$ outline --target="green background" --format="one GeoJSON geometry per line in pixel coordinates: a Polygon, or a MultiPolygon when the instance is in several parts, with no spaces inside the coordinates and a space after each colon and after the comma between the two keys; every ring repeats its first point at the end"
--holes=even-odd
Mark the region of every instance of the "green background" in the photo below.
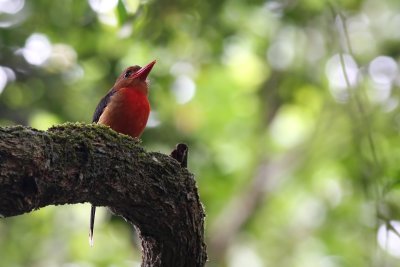
{"type": "MultiPolygon", "coordinates": [[[[190,146],[189,168],[195,175],[206,212],[206,232],[209,256],[208,266],[250,267],[273,266],[303,267],[370,266],[398,266],[400,254],[399,222],[400,126],[399,106],[400,2],[394,0],[304,1],[174,0],[44,1],[2,0],[0,7],[0,126],[21,124],[44,130],[52,125],[67,122],[89,122],[99,100],[112,86],[116,78],[125,67],[137,64],[142,66],[155,59],[157,63],[150,75],[150,100],[153,110],[149,124],[142,137],[146,150],[169,153],[177,142],[185,142],[190,146]]],[[[24,215],[0,220],[0,266],[66,266],[140,266],[140,246],[131,226],[102,207],[97,210],[94,248],[88,246],[89,204],[81,205],[49,207],[24,215]]]]}

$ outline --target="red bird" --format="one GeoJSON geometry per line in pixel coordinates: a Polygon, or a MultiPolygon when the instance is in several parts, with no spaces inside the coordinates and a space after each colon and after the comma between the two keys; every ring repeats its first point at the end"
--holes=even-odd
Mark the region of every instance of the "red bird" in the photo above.
{"type": "MultiPolygon", "coordinates": [[[[147,97],[148,93],[148,86],[147,77],[156,62],[155,60],[143,67],[137,66],[134,66],[129,67],[119,76],[111,90],[100,101],[96,108],[93,118],[93,122],[101,124],[107,125],[115,131],[124,134],[134,137],[139,137],[142,133],[147,123],[150,111],[150,105],[147,97]]],[[[89,239],[90,245],[93,246],[93,234],[96,206],[92,206],[91,210],[89,239]]]]}

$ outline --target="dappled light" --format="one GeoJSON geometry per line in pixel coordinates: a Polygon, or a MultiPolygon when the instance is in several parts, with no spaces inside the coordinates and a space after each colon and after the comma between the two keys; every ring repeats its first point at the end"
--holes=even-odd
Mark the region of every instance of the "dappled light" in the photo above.
{"type": "Polygon", "coordinates": [[[354,88],[357,84],[359,79],[359,70],[357,64],[354,60],[351,55],[340,55],[336,54],[327,61],[326,66],[326,74],[328,78],[329,83],[331,92],[334,98],[339,102],[347,102],[349,96],[350,90],[354,88]]]}
{"type": "Polygon", "coordinates": [[[195,96],[196,86],[194,82],[190,77],[182,75],[183,76],[178,76],[172,86],[172,89],[174,93],[177,103],[182,104],[184,104],[188,102],[195,96]]]}
{"type": "Polygon", "coordinates": [[[4,67],[0,66],[0,94],[2,93],[4,89],[8,82],[11,82],[15,80],[16,79],[15,72],[11,69],[7,67],[4,67]]]}
{"type": "Polygon", "coordinates": [[[1,0],[0,3],[0,12],[10,14],[15,14],[21,11],[25,4],[25,0],[1,0]]]}
{"type": "Polygon", "coordinates": [[[261,258],[257,253],[255,249],[253,248],[248,244],[237,244],[231,248],[227,255],[228,256],[227,258],[228,266],[233,267],[247,266],[250,267],[260,267],[264,266],[263,262],[261,258]]]}
{"type": "Polygon", "coordinates": [[[312,130],[311,125],[311,121],[307,121],[307,114],[304,114],[304,111],[296,107],[287,107],[281,109],[279,113],[276,117],[270,128],[271,136],[272,140],[278,145],[286,148],[293,147],[302,143],[308,136],[312,130]]]}
{"type": "Polygon", "coordinates": [[[372,79],[375,83],[382,84],[390,84],[395,80],[398,75],[398,67],[397,63],[393,58],[386,56],[379,56],[374,59],[371,62],[369,66],[369,73],[372,79]]]}
{"type": "MultiPolygon", "coordinates": [[[[178,142],[189,145],[188,170],[194,173],[200,196],[206,212],[206,236],[209,256],[208,267],[267,266],[293,267],[312,266],[334,267],[373,266],[398,267],[400,260],[400,200],[396,192],[400,181],[400,118],[399,114],[400,80],[400,2],[395,0],[305,1],[238,1],[232,0],[210,1],[97,0],[77,1],[48,1],[0,0],[0,126],[27,125],[42,130],[66,122],[91,122],[97,103],[113,86],[118,75],[127,67],[158,60],[148,78],[151,112],[140,144],[148,151],[169,153],[178,142]]],[[[95,245],[92,249],[87,246],[88,205],[42,209],[38,212],[0,221],[0,266],[140,266],[140,243],[133,228],[104,209],[100,209],[95,245]]]]}
{"type": "Polygon", "coordinates": [[[0,28],[7,28],[12,27],[22,22],[26,17],[26,12],[23,12],[23,11],[25,4],[25,0],[1,0],[0,3],[0,28]]]}
{"type": "Polygon", "coordinates": [[[153,111],[151,111],[149,117],[146,127],[152,128],[155,127],[159,126],[161,122],[160,121],[158,117],[158,116],[157,112],[153,111]]]}
{"type": "Polygon", "coordinates": [[[386,223],[381,225],[378,230],[377,234],[377,238],[379,246],[393,256],[397,258],[400,258],[400,222],[398,221],[390,221],[386,223]]]}
{"type": "Polygon", "coordinates": [[[24,48],[22,49],[22,53],[24,57],[27,62],[33,65],[41,65],[45,63],[49,58],[51,54],[52,50],[52,46],[50,42],[47,37],[43,34],[34,33],[27,39],[24,48]]]}
{"type": "Polygon", "coordinates": [[[99,13],[105,13],[114,11],[114,9],[117,5],[118,4],[118,0],[89,0],[90,7],[96,12],[99,13]]]}
{"type": "Polygon", "coordinates": [[[64,44],[54,44],[52,47],[52,52],[48,60],[48,65],[47,67],[53,70],[60,71],[64,71],[69,69],[75,66],[77,58],[77,56],[76,52],[71,46],[64,44]]]}

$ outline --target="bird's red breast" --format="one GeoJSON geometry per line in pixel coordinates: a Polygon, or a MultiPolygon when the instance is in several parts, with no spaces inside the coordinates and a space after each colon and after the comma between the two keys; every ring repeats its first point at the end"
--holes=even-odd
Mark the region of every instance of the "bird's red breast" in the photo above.
{"type": "Polygon", "coordinates": [[[143,131],[147,123],[150,111],[150,105],[146,94],[143,92],[134,88],[122,88],[117,90],[110,97],[109,104],[104,109],[99,118],[98,123],[107,125],[115,131],[124,134],[134,137],[139,137],[143,131]]]}

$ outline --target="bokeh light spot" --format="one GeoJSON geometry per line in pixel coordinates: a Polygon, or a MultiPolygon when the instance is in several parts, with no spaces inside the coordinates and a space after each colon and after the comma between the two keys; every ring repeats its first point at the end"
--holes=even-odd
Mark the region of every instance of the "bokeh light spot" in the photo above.
{"type": "Polygon", "coordinates": [[[266,68],[266,64],[253,52],[248,44],[244,43],[243,44],[239,41],[234,40],[226,45],[224,53],[223,58],[224,63],[228,66],[230,74],[233,80],[240,86],[242,90],[251,91],[257,89],[259,85],[269,77],[270,73],[268,68],[266,68]]]}
{"type": "Polygon", "coordinates": [[[106,13],[111,11],[117,6],[118,2],[118,0],[90,0],[88,1],[90,6],[95,12],[100,13],[106,13]]]}
{"type": "Polygon", "coordinates": [[[180,61],[178,61],[172,65],[169,72],[175,76],[184,75],[193,75],[195,74],[195,70],[192,64],[188,62],[180,61]]]}
{"type": "Polygon", "coordinates": [[[70,46],[65,44],[55,44],[52,48],[52,52],[50,57],[49,60],[49,67],[55,70],[60,71],[61,71],[72,68],[76,63],[77,59],[77,55],[75,50],[70,46]]]}
{"type": "Polygon", "coordinates": [[[392,87],[391,83],[373,83],[371,88],[367,92],[369,97],[371,101],[377,103],[381,103],[385,102],[389,99],[391,95],[392,87]]]}
{"type": "Polygon", "coordinates": [[[378,230],[377,234],[377,238],[379,246],[384,250],[388,252],[391,255],[397,258],[400,258],[400,239],[399,235],[400,231],[400,222],[398,221],[391,221],[389,222],[381,225],[378,230]],[[390,228],[391,227],[395,228],[394,229],[390,229],[390,228]]]}
{"type": "Polygon", "coordinates": [[[190,77],[184,75],[180,75],[182,76],[177,77],[172,87],[173,92],[176,98],[177,103],[182,104],[184,104],[188,102],[194,97],[196,90],[196,86],[194,82],[190,77]]]}
{"type": "Polygon", "coordinates": [[[2,93],[7,84],[8,83],[14,81],[15,81],[16,77],[15,72],[11,69],[7,67],[0,66],[0,94],[2,93]]]}
{"type": "Polygon", "coordinates": [[[254,249],[249,246],[239,245],[234,245],[228,252],[228,266],[231,267],[247,266],[248,267],[259,267],[264,266],[262,259],[256,252],[254,249]]]}
{"type": "Polygon", "coordinates": [[[0,0],[0,13],[15,14],[22,10],[25,4],[25,0],[0,0]]]}
{"type": "Polygon", "coordinates": [[[140,5],[140,1],[138,0],[124,0],[122,1],[127,11],[128,12],[132,14],[136,13],[140,5]]]}
{"type": "Polygon", "coordinates": [[[267,52],[267,58],[272,67],[279,70],[284,70],[289,68],[292,64],[294,59],[295,53],[294,49],[292,44],[285,42],[278,41],[278,42],[273,43],[269,48],[267,52]]]}
{"type": "Polygon", "coordinates": [[[0,69],[0,94],[2,93],[7,83],[7,75],[5,71],[1,66],[0,69]]]}
{"type": "Polygon", "coordinates": [[[118,20],[116,14],[114,12],[111,12],[107,13],[102,13],[98,14],[98,17],[101,23],[111,26],[115,26],[114,27],[118,25],[118,20]]]}
{"type": "Polygon", "coordinates": [[[369,73],[373,81],[377,83],[386,84],[391,83],[396,77],[398,73],[398,67],[396,62],[393,58],[386,56],[379,56],[374,59],[371,62],[369,66],[369,73]]]}
{"type": "Polygon", "coordinates": [[[274,120],[270,128],[271,139],[272,138],[274,142],[280,146],[287,148],[294,146],[302,142],[308,135],[310,131],[310,125],[309,121],[305,112],[298,108],[294,107],[286,107],[281,109],[281,110],[274,120]]]}
{"type": "Polygon", "coordinates": [[[15,81],[16,79],[16,75],[14,71],[10,68],[6,67],[2,67],[3,71],[6,73],[8,82],[15,81]]]}
{"type": "Polygon", "coordinates": [[[343,54],[343,67],[339,54],[336,54],[328,60],[326,65],[325,72],[329,82],[331,92],[335,99],[339,102],[346,102],[348,98],[348,89],[349,89],[357,85],[357,82],[359,70],[357,64],[351,55],[343,54]],[[347,80],[345,79],[347,75],[347,80]],[[347,87],[350,86],[350,88],[347,87]]]}
{"type": "Polygon", "coordinates": [[[150,128],[154,128],[160,125],[160,119],[159,121],[157,112],[153,111],[151,111],[149,117],[146,127],[150,128]]]}
{"type": "Polygon", "coordinates": [[[33,65],[41,65],[50,57],[52,50],[52,46],[46,35],[42,34],[34,33],[26,40],[25,46],[22,51],[22,53],[24,57],[27,62],[33,65]]]}

